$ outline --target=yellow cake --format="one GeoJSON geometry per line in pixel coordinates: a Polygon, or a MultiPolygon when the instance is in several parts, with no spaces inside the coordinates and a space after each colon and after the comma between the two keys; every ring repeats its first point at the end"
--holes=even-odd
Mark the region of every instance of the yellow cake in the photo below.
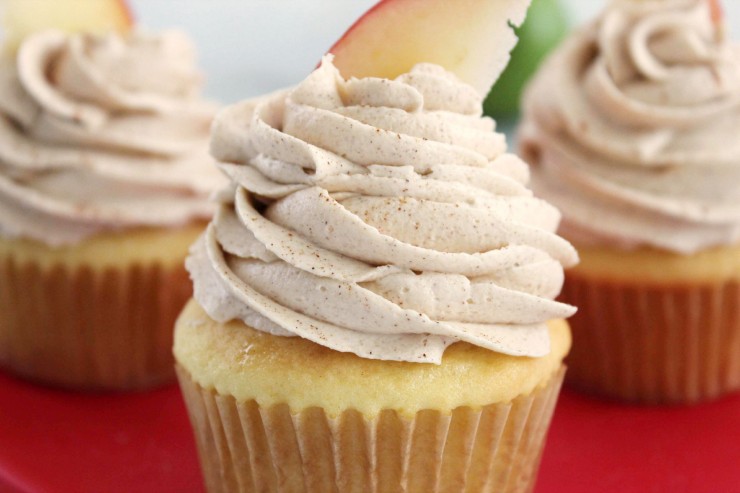
{"type": "Polygon", "coordinates": [[[628,252],[596,247],[578,247],[582,262],[569,272],[561,298],[581,308],[571,321],[576,344],[568,359],[570,383],[584,390],[626,400],[648,403],[682,403],[703,401],[740,389],[740,247],[713,248],[688,257],[683,255],[647,248],[628,252]]]}
{"type": "Polygon", "coordinates": [[[543,441],[564,373],[562,361],[570,346],[570,333],[564,320],[551,322],[552,352],[545,358],[519,358],[495,353],[463,342],[449,347],[440,366],[363,359],[353,354],[334,351],[301,338],[282,338],[259,332],[238,321],[221,324],[213,321],[195,301],[189,302],[176,324],[174,349],[181,384],[193,424],[209,491],[277,491],[276,487],[325,491],[367,491],[378,482],[377,491],[389,491],[404,483],[408,492],[454,492],[465,484],[469,491],[521,491],[521,485],[532,485],[543,441]]]}
{"type": "Polygon", "coordinates": [[[238,321],[219,323],[212,320],[195,301],[191,300],[180,315],[176,326],[174,352],[180,366],[199,387],[214,390],[217,394],[232,396],[239,404],[254,400],[261,407],[268,408],[285,403],[294,413],[312,407],[321,407],[332,419],[352,408],[368,418],[374,418],[385,409],[391,409],[408,418],[425,409],[433,409],[447,415],[459,407],[469,407],[476,410],[493,403],[508,403],[520,397],[535,393],[552,382],[561,370],[562,362],[570,347],[570,335],[567,322],[560,320],[549,323],[552,349],[545,358],[521,358],[493,352],[464,342],[456,343],[446,350],[441,365],[423,365],[400,361],[392,362],[361,358],[355,354],[338,352],[298,337],[276,337],[253,329],[238,321]]]}
{"type": "Polygon", "coordinates": [[[189,246],[202,231],[202,222],[181,228],[153,230],[149,229],[98,235],[73,246],[53,248],[32,240],[0,240],[0,366],[35,381],[74,389],[118,390],[151,387],[173,379],[171,348],[173,321],[193,291],[183,264],[189,246]]]}

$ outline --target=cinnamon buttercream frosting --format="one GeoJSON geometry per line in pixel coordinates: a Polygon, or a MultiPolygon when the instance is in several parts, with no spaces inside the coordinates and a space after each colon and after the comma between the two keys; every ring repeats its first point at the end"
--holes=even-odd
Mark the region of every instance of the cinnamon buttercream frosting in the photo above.
{"type": "Polygon", "coordinates": [[[597,20],[571,36],[546,62],[525,94],[524,121],[519,134],[524,158],[533,165],[533,189],[559,208],[563,214],[562,234],[578,243],[612,245],[627,248],[647,246],[688,254],[715,246],[737,244],[740,240],[740,95],[740,46],[727,40],[719,17],[708,0],[622,0],[613,2],[597,20]]]}
{"type": "Polygon", "coordinates": [[[558,211],[527,190],[528,166],[506,150],[504,136],[494,132],[494,121],[481,115],[481,95],[440,67],[424,63],[394,80],[371,78],[344,80],[327,55],[318,69],[296,88],[226,108],[214,121],[211,150],[232,183],[218,195],[219,210],[201,240],[193,248],[186,264],[194,281],[195,298],[215,321],[238,319],[257,329],[281,336],[300,336],[333,349],[375,359],[439,363],[446,346],[460,340],[506,354],[537,357],[549,353],[548,320],[570,316],[576,309],[554,300],[563,285],[563,267],[578,262],[573,246],[555,234],[560,218],[558,211]]]}
{"type": "Polygon", "coordinates": [[[0,235],[11,238],[28,237],[51,245],[74,244],[95,233],[137,227],[175,227],[212,214],[214,206],[208,202],[209,191],[224,184],[208,153],[208,130],[217,108],[198,97],[202,79],[195,67],[193,47],[183,34],[173,31],[157,35],[133,33],[125,37],[115,34],[100,36],[45,31],[25,39],[15,56],[5,55],[0,61],[0,235]]]}

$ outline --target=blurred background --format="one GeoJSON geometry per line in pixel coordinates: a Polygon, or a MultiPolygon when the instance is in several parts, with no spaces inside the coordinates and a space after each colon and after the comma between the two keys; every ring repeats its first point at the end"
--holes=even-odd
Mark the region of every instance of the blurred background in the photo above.
{"type": "MultiPolygon", "coordinates": [[[[321,56],[361,14],[375,4],[375,0],[129,0],[141,25],[154,30],[176,26],[184,29],[196,40],[201,66],[208,76],[206,90],[208,96],[226,103],[254,96],[299,82],[315,67],[321,56]]],[[[513,109],[510,103],[526,74],[532,70],[545,50],[553,46],[554,41],[565,33],[567,26],[576,26],[594,17],[606,4],[608,0],[535,0],[529,17],[533,23],[525,35],[526,42],[517,53],[516,74],[509,74],[505,87],[500,88],[504,100],[488,102],[491,113],[502,112],[510,115],[513,109]]],[[[731,36],[740,39],[740,0],[723,0],[731,36]]]]}
{"type": "MultiPolygon", "coordinates": [[[[226,104],[297,84],[316,66],[322,56],[356,19],[375,4],[378,0],[126,0],[131,6],[140,29],[155,31],[170,28],[182,28],[194,39],[199,55],[199,64],[206,77],[205,95],[226,104]]],[[[513,54],[513,60],[484,104],[485,113],[495,117],[506,130],[510,130],[516,120],[520,93],[527,80],[545,56],[572,29],[594,18],[611,0],[532,0],[526,23],[520,31],[520,42],[513,54]]],[[[740,40],[740,0],[721,0],[724,6],[730,36],[740,40]]],[[[22,0],[26,2],[42,4],[42,0],[22,0]]],[[[0,23],[0,43],[3,37],[2,22],[0,23]]],[[[0,22],[2,17],[2,0],[0,0],[0,22]]]]}

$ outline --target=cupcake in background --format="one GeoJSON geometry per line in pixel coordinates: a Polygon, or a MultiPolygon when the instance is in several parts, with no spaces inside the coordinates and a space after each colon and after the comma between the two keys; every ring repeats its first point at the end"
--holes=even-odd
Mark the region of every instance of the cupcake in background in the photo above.
{"type": "Polygon", "coordinates": [[[614,398],[645,403],[695,403],[740,390],[740,139],[740,46],[727,39],[718,2],[705,0],[613,1],[598,19],[572,35],[545,64],[527,91],[520,134],[522,155],[532,164],[534,192],[555,204],[563,214],[562,234],[578,247],[582,262],[568,273],[562,299],[580,307],[572,322],[575,345],[568,360],[570,384],[582,389],[614,398]]]}
{"type": "MultiPolygon", "coordinates": [[[[212,213],[208,192],[222,185],[221,178],[207,152],[207,138],[216,107],[198,97],[202,78],[194,64],[194,49],[185,35],[176,31],[153,35],[135,32],[73,33],[51,30],[28,33],[20,40],[12,29],[0,65],[0,365],[18,375],[47,384],[77,389],[128,389],[148,387],[172,380],[171,331],[177,314],[192,293],[183,264],[188,248],[212,213]]],[[[45,2],[8,3],[17,10],[6,11],[7,21],[26,18],[18,9],[43,9],[45,2]]],[[[112,15],[122,14],[119,2],[110,2],[112,15]]]]}
{"type": "Polygon", "coordinates": [[[516,39],[508,25],[522,22],[527,1],[384,1],[359,20],[312,74],[294,89],[227,107],[214,121],[211,149],[232,182],[218,197],[219,210],[187,260],[196,293],[177,322],[174,347],[180,382],[195,432],[208,491],[532,492],[546,435],[564,373],[562,361],[570,346],[570,332],[565,321],[576,309],[554,300],[563,285],[563,267],[578,262],[574,247],[554,233],[560,217],[556,209],[530,193],[527,164],[506,151],[504,136],[494,131],[494,121],[482,115],[482,99],[501,70],[516,39]],[[371,54],[393,46],[381,60],[371,54]]]}

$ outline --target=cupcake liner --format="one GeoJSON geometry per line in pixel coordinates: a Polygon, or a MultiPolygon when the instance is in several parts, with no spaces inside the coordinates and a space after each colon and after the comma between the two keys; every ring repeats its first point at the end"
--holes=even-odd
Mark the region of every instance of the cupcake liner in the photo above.
{"type": "Polygon", "coordinates": [[[583,390],[618,399],[648,404],[688,404],[712,399],[740,388],[740,285],[737,281],[699,285],[640,285],[636,282],[589,279],[570,272],[560,299],[579,307],[578,313],[569,320],[573,332],[574,344],[568,359],[568,384],[583,390]]]}
{"type": "Polygon", "coordinates": [[[179,265],[169,268],[158,265],[135,265],[125,268],[109,268],[97,271],[85,266],[71,269],[61,265],[43,269],[34,263],[19,264],[10,257],[0,260],[0,365],[20,376],[45,384],[83,390],[122,390],[152,387],[173,380],[172,328],[181,308],[193,293],[186,271],[179,265]]]}
{"type": "Polygon", "coordinates": [[[565,371],[564,366],[543,386],[508,403],[492,404],[478,410],[467,407],[456,408],[450,415],[434,410],[421,410],[412,417],[406,417],[394,410],[385,410],[370,419],[356,410],[347,410],[336,417],[327,416],[321,408],[314,407],[293,413],[286,404],[263,408],[254,401],[238,402],[233,398],[199,386],[185,369],[178,365],[177,372],[196,438],[206,486],[209,492],[307,492],[326,493],[417,492],[421,493],[484,492],[532,492],[546,435],[565,371]]]}

